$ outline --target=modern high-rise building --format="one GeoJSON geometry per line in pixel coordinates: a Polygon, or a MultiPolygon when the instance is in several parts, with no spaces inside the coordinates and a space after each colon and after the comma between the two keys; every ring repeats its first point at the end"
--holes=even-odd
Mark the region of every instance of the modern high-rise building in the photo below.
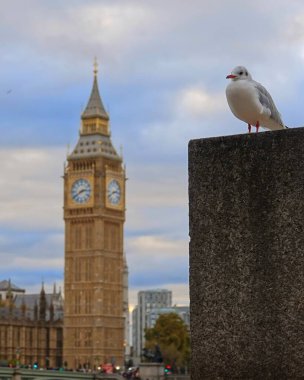
{"type": "Polygon", "coordinates": [[[128,268],[127,264],[126,257],[124,257],[124,265],[123,282],[124,286],[123,287],[123,314],[124,318],[125,326],[124,348],[125,362],[129,360],[130,358],[131,351],[130,342],[130,319],[129,308],[128,287],[128,268]]]}
{"type": "Polygon", "coordinates": [[[150,311],[156,308],[160,308],[171,307],[172,303],[172,291],[164,289],[157,289],[153,290],[149,290],[143,291],[138,292],[138,305],[134,309],[132,313],[132,331],[133,353],[134,357],[141,357],[143,348],[145,347],[145,328],[147,328],[148,314],[149,316],[150,311]]]}
{"type": "Polygon", "coordinates": [[[167,307],[155,308],[151,309],[148,315],[147,316],[147,328],[150,328],[154,327],[160,315],[166,314],[173,313],[177,314],[184,322],[187,326],[189,330],[190,328],[190,310],[189,306],[173,306],[171,307],[167,307]]]}
{"type": "Polygon", "coordinates": [[[78,141],[72,153],[68,155],[64,173],[64,216],[65,226],[64,317],[64,338],[63,359],[68,368],[88,367],[93,368],[102,363],[110,363],[121,366],[124,362],[125,332],[125,318],[126,306],[124,300],[125,289],[124,276],[126,269],[123,252],[125,211],[125,171],[122,158],[115,149],[112,143],[108,116],[100,96],[97,78],[97,64],[95,64],[93,86],[87,106],[81,116],[81,127],[78,141]]]}

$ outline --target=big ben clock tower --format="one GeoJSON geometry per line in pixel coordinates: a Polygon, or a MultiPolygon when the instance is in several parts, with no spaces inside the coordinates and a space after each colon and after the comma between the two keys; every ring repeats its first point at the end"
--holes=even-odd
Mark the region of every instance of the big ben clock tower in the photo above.
{"type": "Polygon", "coordinates": [[[82,367],[93,368],[101,363],[109,362],[116,365],[122,365],[124,360],[123,273],[124,269],[123,246],[123,226],[125,218],[125,173],[122,160],[112,145],[109,124],[109,117],[104,107],[99,93],[97,77],[97,65],[95,62],[93,88],[87,105],[81,116],[81,129],[77,145],[68,157],[64,173],[64,210],[65,232],[65,260],[64,283],[65,296],[64,317],[64,344],[63,359],[69,369],[82,367]]]}

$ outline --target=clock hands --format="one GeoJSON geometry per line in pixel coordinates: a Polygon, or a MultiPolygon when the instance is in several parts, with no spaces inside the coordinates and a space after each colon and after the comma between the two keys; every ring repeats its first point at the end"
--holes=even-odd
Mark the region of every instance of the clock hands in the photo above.
{"type": "Polygon", "coordinates": [[[113,179],[108,183],[107,190],[107,197],[110,203],[110,204],[115,205],[117,206],[120,202],[121,198],[121,189],[119,184],[117,180],[113,179]]]}
{"type": "Polygon", "coordinates": [[[120,191],[118,190],[111,190],[113,191],[109,192],[109,196],[112,196],[114,194],[120,194],[120,191]]]}
{"type": "Polygon", "coordinates": [[[79,195],[87,190],[84,188],[82,189],[76,193],[78,194],[76,195],[79,195]]]}
{"type": "Polygon", "coordinates": [[[73,183],[71,191],[72,198],[75,202],[79,203],[83,203],[87,202],[91,195],[91,187],[89,181],[85,179],[78,179],[73,183]]]}

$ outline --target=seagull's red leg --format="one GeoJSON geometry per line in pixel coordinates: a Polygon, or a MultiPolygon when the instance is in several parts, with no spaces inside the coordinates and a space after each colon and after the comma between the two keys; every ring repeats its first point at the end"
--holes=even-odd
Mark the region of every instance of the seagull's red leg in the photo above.
{"type": "Polygon", "coordinates": [[[257,121],[256,126],[256,132],[257,134],[260,126],[259,123],[259,121],[257,121]]]}
{"type": "Polygon", "coordinates": [[[252,125],[248,124],[248,133],[251,133],[251,126],[252,125]]]}

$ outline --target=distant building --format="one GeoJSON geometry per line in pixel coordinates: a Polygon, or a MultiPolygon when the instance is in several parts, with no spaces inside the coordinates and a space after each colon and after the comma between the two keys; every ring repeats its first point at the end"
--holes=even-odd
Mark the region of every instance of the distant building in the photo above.
{"type": "Polygon", "coordinates": [[[11,279],[7,280],[0,281],[0,302],[6,300],[8,296],[12,296],[13,298],[18,295],[20,296],[21,295],[25,294],[25,290],[18,287],[15,284],[11,283],[11,279]],[[9,294],[8,292],[9,290],[9,294]]]}
{"type": "Polygon", "coordinates": [[[63,300],[60,290],[57,294],[55,285],[53,293],[46,295],[43,284],[39,294],[32,294],[26,295],[24,289],[20,289],[9,280],[0,281],[0,363],[27,365],[32,365],[35,363],[42,367],[58,367],[62,365],[62,348],[63,322],[62,318],[63,304],[63,300]]]}
{"type": "Polygon", "coordinates": [[[139,322],[138,309],[138,305],[136,305],[133,310],[131,320],[132,318],[132,356],[133,358],[140,357],[141,353],[140,349],[139,336],[139,326],[140,326],[139,322]]]}
{"type": "Polygon", "coordinates": [[[184,322],[187,326],[189,330],[190,326],[190,311],[189,306],[175,306],[168,308],[169,307],[163,308],[155,308],[151,310],[150,311],[147,316],[147,328],[151,328],[155,326],[156,322],[160,315],[172,313],[176,313],[184,322]]]}
{"type": "Polygon", "coordinates": [[[128,289],[128,267],[126,258],[124,255],[124,261],[123,282],[123,311],[125,328],[124,329],[125,336],[124,341],[124,348],[125,362],[127,362],[130,358],[131,351],[130,342],[130,323],[129,310],[128,289]]]}
{"type": "MultiPolygon", "coordinates": [[[[46,320],[51,320],[51,311],[52,309],[54,314],[52,318],[55,320],[63,320],[63,314],[64,302],[62,293],[60,287],[58,292],[57,292],[55,283],[54,285],[52,293],[45,294],[46,301],[47,305],[52,306],[51,308],[49,307],[46,308],[46,320]]],[[[16,295],[14,302],[16,307],[21,307],[24,302],[27,310],[27,315],[30,319],[34,319],[34,314],[36,305],[39,305],[40,293],[35,294],[30,294],[16,295]]]]}
{"type": "Polygon", "coordinates": [[[167,308],[172,306],[172,291],[164,289],[157,289],[153,290],[149,290],[143,291],[138,292],[138,305],[134,309],[132,313],[132,327],[133,349],[133,356],[140,358],[142,354],[142,351],[145,345],[145,330],[148,326],[147,325],[148,317],[151,310],[159,308],[167,308]]]}

